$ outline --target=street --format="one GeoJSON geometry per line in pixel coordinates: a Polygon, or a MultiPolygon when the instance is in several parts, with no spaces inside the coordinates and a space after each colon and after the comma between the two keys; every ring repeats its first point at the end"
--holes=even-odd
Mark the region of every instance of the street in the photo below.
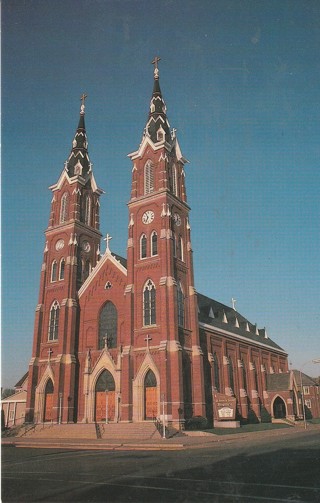
{"type": "Polygon", "coordinates": [[[294,434],[262,436],[254,434],[248,439],[236,437],[216,443],[208,448],[173,451],[107,451],[17,448],[10,446],[2,446],[2,502],[9,502],[109,502],[233,502],[320,502],[320,431],[298,431],[294,434]]]}

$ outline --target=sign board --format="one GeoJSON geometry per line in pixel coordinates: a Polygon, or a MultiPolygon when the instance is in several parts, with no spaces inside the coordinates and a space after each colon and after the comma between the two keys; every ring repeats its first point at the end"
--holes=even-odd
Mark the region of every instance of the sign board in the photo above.
{"type": "Polygon", "coordinates": [[[213,393],[214,404],[215,418],[222,421],[225,420],[230,420],[234,421],[236,414],[236,398],[224,394],[218,393],[213,393]]]}

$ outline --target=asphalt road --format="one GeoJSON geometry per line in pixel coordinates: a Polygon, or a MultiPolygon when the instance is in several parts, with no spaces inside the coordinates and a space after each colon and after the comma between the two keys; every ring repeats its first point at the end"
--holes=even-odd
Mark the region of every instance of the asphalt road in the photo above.
{"type": "Polygon", "coordinates": [[[320,438],[319,431],[300,432],[295,435],[260,437],[255,433],[249,440],[233,438],[216,443],[209,448],[169,452],[159,451],[73,451],[58,449],[35,449],[4,446],[2,450],[2,502],[26,503],[31,502],[108,502],[153,502],[208,502],[212,503],[293,502],[320,502],[320,438]]]}

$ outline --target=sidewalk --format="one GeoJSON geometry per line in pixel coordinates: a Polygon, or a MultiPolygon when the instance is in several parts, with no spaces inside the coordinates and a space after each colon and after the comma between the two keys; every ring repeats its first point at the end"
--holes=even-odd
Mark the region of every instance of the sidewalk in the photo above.
{"type": "Polygon", "coordinates": [[[240,439],[255,439],[269,437],[297,435],[317,431],[320,433],[320,424],[308,425],[307,431],[299,426],[284,429],[280,429],[251,432],[246,432],[234,434],[218,435],[202,432],[194,432],[190,435],[177,436],[167,439],[155,438],[157,439],[135,440],[126,439],[124,442],[119,439],[112,440],[108,439],[63,439],[11,437],[2,438],[2,446],[8,446],[24,448],[53,448],[77,450],[164,450],[168,451],[172,450],[195,449],[207,448],[218,443],[230,442],[234,442],[240,439]]]}

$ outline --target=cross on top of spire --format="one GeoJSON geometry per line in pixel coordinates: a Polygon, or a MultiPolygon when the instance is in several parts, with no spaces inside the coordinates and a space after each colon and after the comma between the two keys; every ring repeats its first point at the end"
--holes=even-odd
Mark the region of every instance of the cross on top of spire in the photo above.
{"type": "Polygon", "coordinates": [[[87,97],[87,96],[84,92],[80,98],[81,102],[80,113],[82,114],[86,113],[84,112],[85,110],[85,100],[87,97]]]}
{"type": "Polygon", "coordinates": [[[154,66],[154,78],[157,79],[159,78],[159,74],[158,63],[161,59],[160,57],[156,56],[152,62],[151,64],[155,65],[154,66]]]}
{"type": "Polygon", "coordinates": [[[109,244],[109,243],[112,238],[109,234],[108,232],[106,236],[104,239],[105,242],[106,240],[106,251],[110,251],[109,244]]]}

